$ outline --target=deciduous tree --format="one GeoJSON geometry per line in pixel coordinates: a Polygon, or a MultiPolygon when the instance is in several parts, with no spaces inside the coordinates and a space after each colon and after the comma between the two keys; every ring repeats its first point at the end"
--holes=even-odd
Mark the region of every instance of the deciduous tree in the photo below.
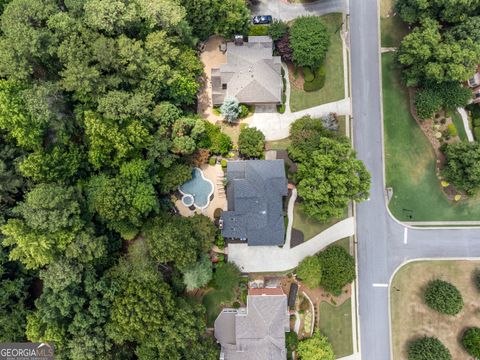
{"type": "Polygon", "coordinates": [[[301,360],[334,360],[335,357],[332,346],[328,340],[329,339],[318,331],[316,331],[313,336],[305,339],[299,342],[297,348],[298,355],[301,360]]]}
{"type": "Polygon", "coordinates": [[[302,67],[308,67],[312,69],[316,69],[324,62],[330,43],[330,38],[327,29],[319,17],[313,16],[304,16],[296,19],[290,29],[290,44],[293,51],[293,60],[296,65],[302,67]]]}
{"type": "Polygon", "coordinates": [[[256,128],[248,127],[243,127],[240,132],[238,143],[239,151],[242,156],[249,158],[260,158],[263,156],[265,147],[265,136],[261,131],[256,128]]]}

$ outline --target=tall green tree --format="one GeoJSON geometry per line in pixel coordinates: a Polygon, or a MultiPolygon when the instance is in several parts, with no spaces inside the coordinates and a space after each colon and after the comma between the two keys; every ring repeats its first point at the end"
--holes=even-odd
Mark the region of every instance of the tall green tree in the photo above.
{"type": "Polygon", "coordinates": [[[87,194],[89,203],[92,208],[107,225],[111,229],[117,231],[125,239],[133,239],[137,234],[145,219],[150,213],[154,213],[158,211],[158,202],[154,186],[155,180],[153,176],[150,162],[143,160],[136,160],[121,165],[119,172],[116,176],[110,177],[103,174],[91,178],[87,187],[87,194]]]}
{"type": "Polygon", "coordinates": [[[250,158],[260,158],[263,156],[265,147],[265,136],[261,131],[256,128],[250,127],[243,127],[240,132],[238,143],[239,151],[241,155],[250,158]]]}
{"type": "Polygon", "coordinates": [[[304,16],[296,19],[291,27],[289,32],[290,36],[290,44],[293,51],[293,60],[296,65],[302,67],[308,67],[313,70],[319,67],[324,62],[330,43],[330,36],[325,26],[319,17],[315,16],[304,16]]]}
{"type": "Polygon", "coordinates": [[[403,70],[403,76],[407,86],[414,86],[425,83],[429,81],[439,83],[451,81],[464,81],[475,71],[480,53],[480,45],[469,38],[465,39],[454,39],[443,34],[442,26],[438,21],[431,19],[424,19],[419,27],[414,28],[412,32],[405,36],[398,51],[398,60],[403,70]]]}
{"type": "Polygon", "coordinates": [[[362,161],[356,159],[355,152],[347,140],[340,139],[320,138],[318,144],[318,149],[312,152],[309,157],[298,165],[298,170],[296,175],[298,195],[303,199],[302,206],[308,215],[324,221],[332,217],[340,217],[344,212],[350,201],[362,201],[368,198],[370,183],[370,176],[362,161]]]}

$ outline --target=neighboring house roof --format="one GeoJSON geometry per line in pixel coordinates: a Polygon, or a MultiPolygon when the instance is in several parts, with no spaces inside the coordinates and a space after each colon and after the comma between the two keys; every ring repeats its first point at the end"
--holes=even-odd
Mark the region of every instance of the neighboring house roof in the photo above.
{"type": "Polygon", "coordinates": [[[281,360],[286,359],[285,336],[285,332],[289,332],[289,320],[286,295],[282,293],[281,295],[247,295],[247,308],[242,308],[237,310],[231,309],[224,309],[215,322],[215,336],[222,348],[221,359],[230,360],[281,360]]]}
{"type": "Polygon", "coordinates": [[[221,104],[226,97],[234,97],[241,103],[273,103],[278,104],[282,102],[281,58],[277,56],[272,56],[273,43],[271,38],[266,36],[250,36],[247,43],[240,45],[236,45],[232,42],[227,43],[227,63],[211,70],[212,94],[212,101],[215,106],[221,104]]]}
{"type": "Polygon", "coordinates": [[[224,211],[221,216],[222,222],[222,235],[227,238],[247,240],[249,246],[283,245],[285,237],[285,228],[283,212],[283,197],[288,195],[288,187],[283,160],[248,160],[246,161],[229,161],[227,167],[227,189],[228,211],[224,211]]]}

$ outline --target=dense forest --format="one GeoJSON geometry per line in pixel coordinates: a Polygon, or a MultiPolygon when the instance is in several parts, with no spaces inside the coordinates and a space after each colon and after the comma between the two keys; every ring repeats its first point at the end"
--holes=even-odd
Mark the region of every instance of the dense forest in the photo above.
{"type": "Polygon", "coordinates": [[[195,116],[196,94],[202,82],[203,68],[196,50],[198,43],[214,33],[229,36],[248,29],[249,11],[242,0],[0,0],[0,240],[2,247],[0,254],[0,341],[54,341],[57,359],[217,359],[218,351],[211,337],[207,336],[203,306],[185,295],[185,275],[205,262],[205,255],[215,238],[216,230],[209,220],[201,216],[183,218],[173,215],[167,194],[191,176],[191,167],[202,144],[208,143],[208,124],[195,116]]]}

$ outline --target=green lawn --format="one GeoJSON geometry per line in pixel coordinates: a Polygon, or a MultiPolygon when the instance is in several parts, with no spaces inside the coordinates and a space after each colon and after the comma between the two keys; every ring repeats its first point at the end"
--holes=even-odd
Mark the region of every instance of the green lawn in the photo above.
{"type": "Polygon", "coordinates": [[[347,210],[342,218],[334,218],[329,220],[325,222],[322,222],[305,214],[298,202],[296,202],[294,206],[294,210],[293,227],[294,228],[303,232],[305,241],[310,239],[328,228],[338,222],[346,218],[347,214],[347,210]]]}
{"type": "Polygon", "coordinates": [[[325,302],[321,302],[319,310],[320,314],[320,331],[327,336],[333,347],[336,358],[339,358],[353,354],[352,324],[351,309],[351,299],[348,299],[341,305],[337,307],[329,304],[325,302]]]}
{"type": "Polygon", "coordinates": [[[334,242],[333,245],[337,245],[344,248],[346,251],[350,253],[350,238],[348,237],[341,239],[334,242]]]}
{"type": "Polygon", "coordinates": [[[323,88],[319,90],[311,92],[306,92],[292,86],[290,94],[290,107],[293,112],[316,106],[322,104],[340,100],[344,98],[344,81],[343,66],[342,43],[340,35],[340,30],[338,30],[342,23],[342,14],[331,14],[320,17],[331,35],[331,43],[325,60],[326,74],[325,84],[323,88]]]}
{"type": "Polygon", "coordinates": [[[408,32],[408,26],[402,20],[399,15],[391,16],[394,12],[393,8],[394,4],[394,0],[381,0],[380,18],[381,32],[381,47],[398,47],[400,44],[402,39],[408,32]]]}
{"type": "Polygon", "coordinates": [[[267,141],[266,144],[266,149],[273,150],[287,150],[287,149],[291,142],[290,138],[284,138],[284,139],[272,141],[267,141]]]}
{"type": "Polygon", "coordinates": [[[394,54],[382,54],[383,93],[386,174],[387,186],[394,189],[393,197],[389,205],[390,210],[397,219],[405,221],[433,221],[448,220],[452,221],[471,220],[480,220],[480,196],[456,204],[449,201],[443,194],[440,188],[440,184],[435,174],[435,157],[432,147],[410,114],[406,89],[399,81],[400,75],[394,64],[394,54]]]}
{"type": "Polygon", "coordinates": [[[466,136],[466,131],[464,126],[463,121],[460,115],[457,111],[455,111],[452,117],[452,120],[457,130],[458,134],[458,135],[462,141],[468,141],[467,134],[466,136]]]}

